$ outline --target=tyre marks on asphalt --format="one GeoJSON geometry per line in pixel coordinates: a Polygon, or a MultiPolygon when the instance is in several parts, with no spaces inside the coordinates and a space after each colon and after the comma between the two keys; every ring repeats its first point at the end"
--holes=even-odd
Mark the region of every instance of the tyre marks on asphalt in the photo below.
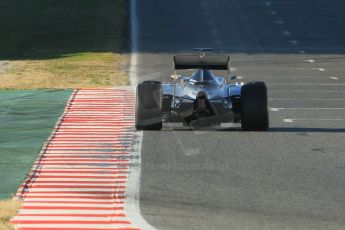
{"type": "Polygon", "coordinates": [[[23,200],[22,208],[16,216],[11,220],[19,230],[48,229],[139,229],[132,222],[126,213],[125,208],[127,181],[130,169],[131,159],[131,151],[134,133],[134,94],[132,90],[124,89],[84,89],[75,91],[72,95],[63,114],[49,139],[44,146],[28,177],[22,185],[17,195],[23,200]]]}

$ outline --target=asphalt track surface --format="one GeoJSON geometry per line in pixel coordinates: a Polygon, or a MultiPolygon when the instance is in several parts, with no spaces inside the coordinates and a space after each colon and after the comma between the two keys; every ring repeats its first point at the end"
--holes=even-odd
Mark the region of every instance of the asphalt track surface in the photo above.
{"type": "Polygon", "coordinates": [[[258,1],[250,0],[186,1],[182,0],[166,1],[140,0],[138,4],[138,24],[139,42],[138,70],[140,80],[151,79],[166,81],[172,70],[172,54],[189,50],[194,47],[212,47],[219,51],[231,54],[233,73],[242,77],[242,81],[262,80],[268,84],[271,128],[268,132],[244,132],[235,128],[230,131],[145,131],[143,136],[140,205],[142,216],[157,229],[314,229],[345,229],[345,76],[344,72],[345,56],[345,3],[341,0],[278,0],[258,1]]]}

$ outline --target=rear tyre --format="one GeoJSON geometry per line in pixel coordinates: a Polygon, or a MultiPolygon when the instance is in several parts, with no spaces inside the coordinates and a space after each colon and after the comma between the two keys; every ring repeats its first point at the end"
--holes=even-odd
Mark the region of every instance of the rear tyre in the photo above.
{"type": "Polygon", "coordinates": [[[269,118],[267,106],[267,88],[264,82],[250,82],[243,86],[241,90],[241,125],[243,130],[250,131],[264,131],[268,130],[269,126],[269,118]]]}
{"type": "Polygon", "coordinates": [[[162,89],[161,82],[155,81],[144,81],[137,86],[136,101],[136,115],[135,124],[137,130],[160,130],[162,127],[162,89]]]}

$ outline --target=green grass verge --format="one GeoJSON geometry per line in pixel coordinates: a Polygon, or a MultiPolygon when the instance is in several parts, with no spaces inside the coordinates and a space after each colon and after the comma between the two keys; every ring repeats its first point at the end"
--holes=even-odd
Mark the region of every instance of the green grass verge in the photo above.
{"type": "Polygon", "coordinates": [[[11,60],[11,68],[6,68],[6,71],[0,71],[0,89],[26,89],[51,88],[104,87],[118,85],[124,85],[128,83],[127,71],[128,55],[123,54],[128,44],[127,39],[127,22],[128,0],[36,0],[32,1],[12,0],[0,0],[0,60],[11,60]]]}
{"type": "Polygon", "coordinates": [[[42,145],[50,134],[59,116],[61,116],[72,90],[24,90],[22,91],[0,91],[0,166],[1,170],[0,177],[0,199],[8,198],[15,193],[19,185],[31,168],[33,163],[37,156],[42,145]]]}
{"type": "Polygon", "coordinates": [[[38,0],[31,1],[14,0],[0,0],[0,7],[1,11],[0,16],[0,58],[5,59],[16,60],[23,59],[27,60],[40,59],[62,58],[66,55],[82,53],[97,53],[120,52],[125,45],[122,40],[126,39],[125,31],[127,27],[127,1],[123,0],[38,0]]]}

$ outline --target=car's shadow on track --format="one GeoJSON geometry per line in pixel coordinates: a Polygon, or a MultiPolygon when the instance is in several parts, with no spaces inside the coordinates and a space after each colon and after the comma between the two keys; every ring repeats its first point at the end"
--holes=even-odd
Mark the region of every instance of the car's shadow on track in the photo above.
{"type": "Polygon", "coordinates": [[[345,133],[345,128],[315,128],[297,127],[273,127],[269,129],[268,132],[286,132],[303,133],[345,133]]]}
{"type": "MultiPolygon", "coordinates": [[[[269,130],[265,131],[251,131],[249,132],[265,133],[263,132],[276,133],[345,133],[345,128],[317,128],[297,127],[271,127],[273,128],[269,128],[269,130]]],[[[206,131],[213,132],[217,131],[217,132],[221,131],[226,132],[247,132],[249,131],[245,131],[240,128],[236,127],[232,128],[221,129],[213,128],[176,128],[164,129],[160,131],[170,132],[172,131],[176,132],[197,131],[206,131]]],[[[157,131],[152,131],[155,132],[157,131]]]]}

